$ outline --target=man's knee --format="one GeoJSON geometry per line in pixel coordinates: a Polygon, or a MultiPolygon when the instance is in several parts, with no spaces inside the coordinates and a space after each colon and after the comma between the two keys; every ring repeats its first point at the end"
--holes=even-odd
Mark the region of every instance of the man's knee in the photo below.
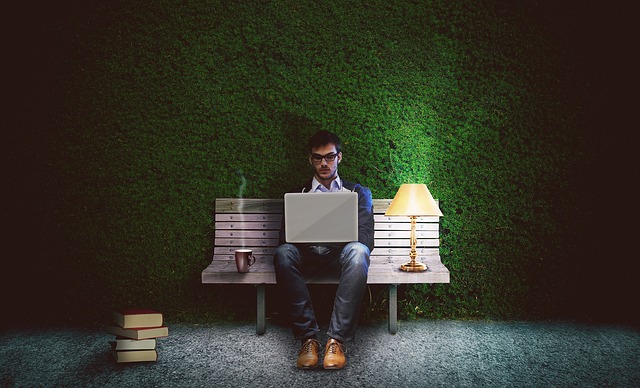
{"type": "Polygon", "coordinates": [[[364,269],[368,269],[370,261],[370,253],[369,248],[365,245],[359,242],[351,242],[345,246],[342,252],[341,258],[343,262],[343,266],[346,265],[359,267],[364,269]]]}
{"type": "Polygon", "coordinates": [[[300,256],[299,250],[295,245],[286,243],[281,245],[276,248],[273,261],[274,267],[279,268],[285,268],[297,265],[299,264],[300,256]]]}

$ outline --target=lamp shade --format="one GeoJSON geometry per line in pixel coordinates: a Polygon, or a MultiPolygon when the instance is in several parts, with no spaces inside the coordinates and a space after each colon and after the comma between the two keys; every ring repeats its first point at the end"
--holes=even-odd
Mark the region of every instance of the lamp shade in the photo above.
{"type": "Polygon", "coordinates": [[[387,210],[384,216],[443,216],[437,204],[425,184],[402,184],[387,210]]]}

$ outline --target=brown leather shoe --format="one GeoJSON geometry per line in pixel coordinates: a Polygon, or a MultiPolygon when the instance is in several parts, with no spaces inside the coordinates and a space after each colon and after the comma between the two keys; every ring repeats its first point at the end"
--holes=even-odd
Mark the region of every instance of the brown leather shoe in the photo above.
{"type": "Polygon", "coordinates": [[[313,369],[318,366],[319,362],[318,352],[320,348],[320,343],[315,339],[307,339],[303,344],[299,353],[297,360],[297,367],[300,369],[313,369]]]}
{"type": "Polygon", "coordinates": [[[346,360],[344,348],[342,344],[336,340],[332,338],[330,338],[326,345],[325,350],[324,362],[323,363],[324,369],[342,369],[346,364],[346,360]]]}

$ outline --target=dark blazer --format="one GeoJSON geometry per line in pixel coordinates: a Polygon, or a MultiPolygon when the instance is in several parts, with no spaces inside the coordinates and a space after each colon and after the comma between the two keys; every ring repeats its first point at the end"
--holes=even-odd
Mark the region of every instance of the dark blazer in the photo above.
{"type": "MultiPolygon", "coordinates": [[[[342,183],[344,188],[358,193],[358,241],[368,247],[371,252],[374,248],[374,221],[372,196],[371,192],[368,188],[357,183],[350,182],[343,180],[342,183]]],[[[310,178],[304,185],[292,189],[288,192],[308,192],[311,190],[312,180],[310,178]]],[[[280,232],[280,244],[285,243],[284,232],[284,218],[280,232]]]]}

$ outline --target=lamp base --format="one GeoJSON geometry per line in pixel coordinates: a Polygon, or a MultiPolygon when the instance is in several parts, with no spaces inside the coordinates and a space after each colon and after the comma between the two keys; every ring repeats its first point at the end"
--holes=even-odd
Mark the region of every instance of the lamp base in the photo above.
{"type": "Polygon", "coordinates": [[[400,266],[400,269],[407,272],[419,272],[426,271],[428,267],[424,264],[419,262],[414,261],[410,261],[400,266]]]}

